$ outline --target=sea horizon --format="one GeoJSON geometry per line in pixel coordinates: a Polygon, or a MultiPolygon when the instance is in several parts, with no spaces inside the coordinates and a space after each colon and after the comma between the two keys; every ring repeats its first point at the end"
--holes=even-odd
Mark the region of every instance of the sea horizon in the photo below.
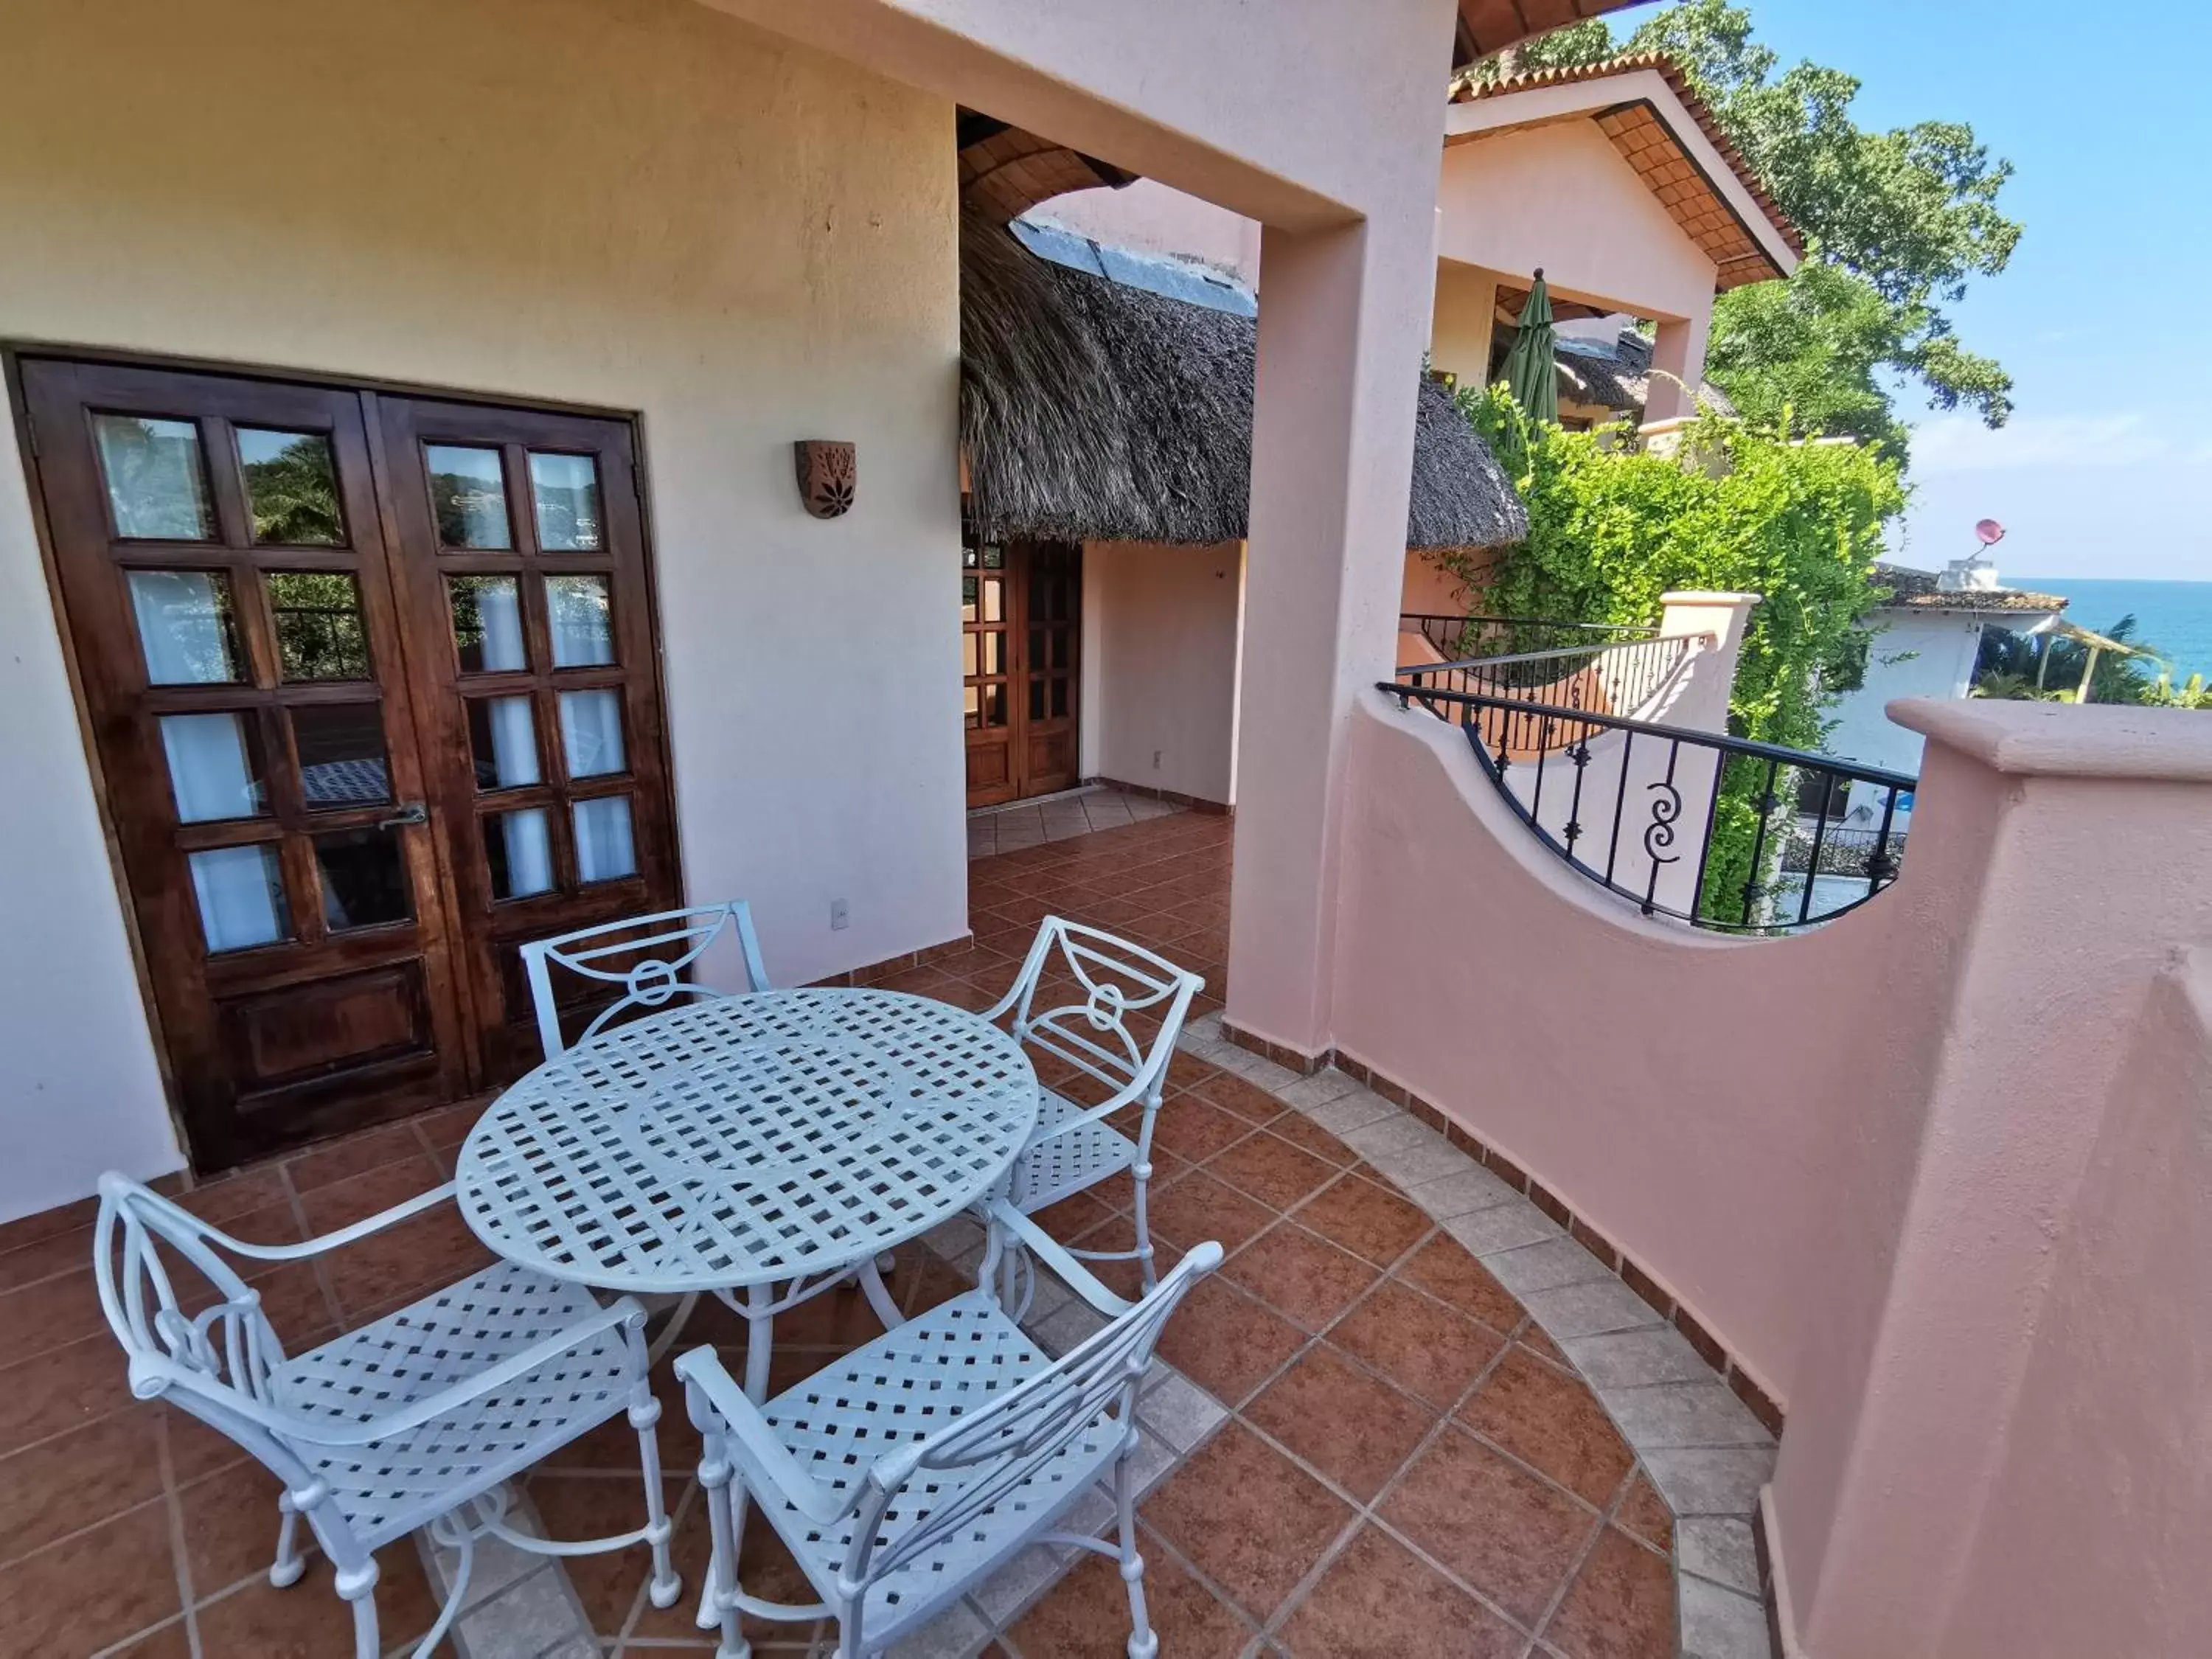
{"type": "Polygon", "coordinates": [[[2136,637],[2157,650],[2178,686],[2195,672],[2212,680],[2212,580],[2056,576],[2012,573],[2000,568],[2000,581],[2003,586],[2057,595],[2068,599],[2067,620],[2095,632],[2106,633],[2125,616],[2136,617],[2136,637]]]}

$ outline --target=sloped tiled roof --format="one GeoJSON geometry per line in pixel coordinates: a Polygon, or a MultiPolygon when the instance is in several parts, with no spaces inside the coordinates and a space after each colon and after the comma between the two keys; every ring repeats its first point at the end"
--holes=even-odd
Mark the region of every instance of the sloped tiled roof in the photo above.
{"type": "MultiPolygon", "coordinates": [[[[1714,260],[1720,291],[1785,275],[1648,100],[1630,100],[1589,114],[1683,230],[1714,260]]],[[[1789,248],[1802,257],[1804,240],[1676,64],[1661,53],[1623,56],[1591,64],[1533,70],[1482,85],[1465,73],[1452,83],[1451,102],[1465,103],[1552,87],[1599,82],[1642,70],[1658,72],[1789,248]]],[[[1484,139],[1547,120],[1487,130],[1468,137],[1484,139]]]]}
{"type": "Polygon", "coordinates": [[[2069,601],[2059,596],[2010,588],[1945,590],[1940,587],[1937,574],[1878,562],[1872,576],[1877,586],[1892,589],[1892,597],[1881,604],[1881,609],[1988,611],[2063,611],[2069,601]]]}

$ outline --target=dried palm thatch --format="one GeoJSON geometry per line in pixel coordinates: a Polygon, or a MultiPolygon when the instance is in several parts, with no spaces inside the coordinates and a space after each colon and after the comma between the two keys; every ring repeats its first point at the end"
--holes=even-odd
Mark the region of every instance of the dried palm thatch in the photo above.
{"type": "MultiPolygon", "coordinates": [[[[1252,319],[1188,303],[1058,265],[1033,255],[1002,228],[970,216],[962,229],[962,429],[975,529],[988,539],[1123,540],[1201,544],[1244,538],[1248,526],[1255,331],[1252,319]]],[[[1443,387],[1422,381],[1407,544],[1414,548],[1496,547],[1527,534],[1526,512],[1495,460],[1443,387]]]]}

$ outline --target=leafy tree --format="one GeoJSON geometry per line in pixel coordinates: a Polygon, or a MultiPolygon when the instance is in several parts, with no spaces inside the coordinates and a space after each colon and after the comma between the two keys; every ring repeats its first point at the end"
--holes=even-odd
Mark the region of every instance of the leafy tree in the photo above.
{"type": "MultiPolygon", "coordinates": [[[[2040,636],[1992,629],[1985,631],[1979,647],[1972,696],[2002,700],[2074,701],[2087,663],[2089,647],[2064,635],[2040,636]]],[[[2160,672],[2160,648],[2139,638],[2139,619],[2130,612],[2103,631],[2106,638],[2133,647],[2136,655],[2100,650],[2091,678],[2089,702],[2099,703],[2198,705],[2179,702],[2187,693],[2173,693],[2168,675],[2160,672]]]]}
{"type": "Polygon", "coordinates": [[[1933,407],[1972,409],[1994,428],[2009,416],[2011,380],[1994,360],[1969,351],[1957,341],[1949,312],[1973,277],[2002,271],[2022,230],[1996,205],[2012,165],[1990,155],[1966,124],[1929,120],[1882,132],[1860,127],[1850,111],[1861,82],[1843,71],[1805,62],[1782,70],[1777,54],[1754,40],[1751,11],[1728,0],[1683,0],[1650,16],[1622,44],[1601,19],[1557,31],[1478,70],[1487,79],[1516,69],[1587,64],[1626,52],[1662,52],[1680,64],[1826,269],[1795,279],[1779,294],[1759,284],[1724,295],[1716,309],[1711,374],[1740,406],[1768,416],[1790,408],[1796,431],[1829,430],[1895,441],[1881,376],[1894,373],[1920,384],[1933,407]],[[1824,377],[1841,388],[1824,396],[1807,395],[1824,377]]]}

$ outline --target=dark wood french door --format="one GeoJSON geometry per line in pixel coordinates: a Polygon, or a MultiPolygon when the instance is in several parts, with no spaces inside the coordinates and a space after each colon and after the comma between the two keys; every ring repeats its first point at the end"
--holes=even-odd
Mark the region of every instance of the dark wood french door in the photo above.
{"type": "Polygon", "coordinates": [[[196,1167],[210,1170],[298,1142],[440,1104],[515,1074],[538,1058],[514,946],[525,939],[678,902],[646,551],[627,422],[414,399],[364,390],[23,356],[17,362],[56,578],[172,1079],[196,1167]]]}
{"type": "Polygon", "coordinates": [[[1079,656],[1081,629],[1081,547],[1072,544],[1020,542],[969,544],[963,550],[963,717],[966,736],[967,794],[970,809],[1073,787],[1079,781],[1079,656]]]}

